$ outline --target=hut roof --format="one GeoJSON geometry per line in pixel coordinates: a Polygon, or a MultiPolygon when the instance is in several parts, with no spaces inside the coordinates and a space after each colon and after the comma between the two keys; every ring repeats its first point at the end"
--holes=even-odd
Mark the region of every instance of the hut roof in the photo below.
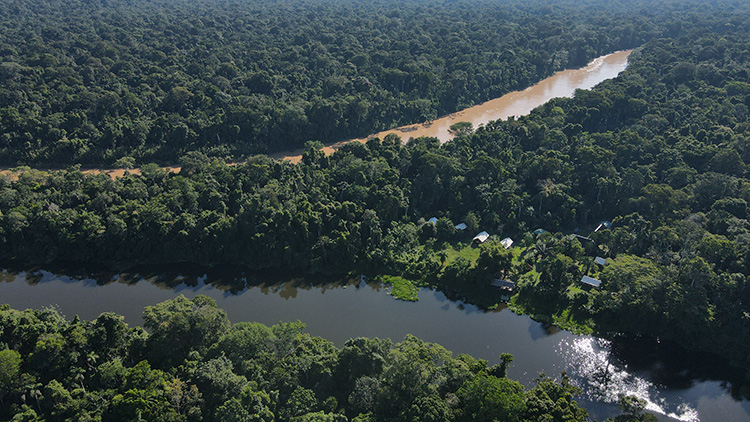
{"type": "Polygon", "coordinates": [[[515,283],[511,281],[507,280],[496,279],[491,282],[491,286],[494,287],[501,289],[509,290],[513,290],[515,287],[515,283]]]}
{"type": "Polygon", "coordinates": [[[467,227],[468,226],[464,223],[460,223],[454,227],[456,228],[454,229],[459,230],[465,230],[467,227]]]}
{"type": "Polygon", "coordinates": [[[502,238],[501,243],[505,249],[507,249],[511,247],[513,243],[513,241],[511,238],[507,237],[503,239],[502,238]]]}
{"type": "Polygon", "coordinates": [[[486,231],[482,231],[473,238],[473,241],[477,241],[480,243],[484,243],[490,236],[486,231]]]}
{"type": "Polygon", "coordinates": [[[595,243],[594,240],[589,237],[584,236],[576,234],[571,234],[570,236],[573,238],[577,239],[581,242],[590,242],[595,243]]]}
{"type": "Polygon", "coordinates": [[[595,287],[599,288],[602,282],[600,280],[587,276],[584,275],[581,280],[582,283],[595,287]]]}
{"type": "Polygon", "coordinates": [[[602,229],[607,229],[611,228],[612,224],[610,221],[602,221],[594,231],[595,232],[597,232],[602,229]]]}

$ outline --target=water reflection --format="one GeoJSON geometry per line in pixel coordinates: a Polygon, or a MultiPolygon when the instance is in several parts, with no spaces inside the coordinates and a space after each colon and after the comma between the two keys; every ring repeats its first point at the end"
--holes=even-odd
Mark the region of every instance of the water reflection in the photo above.
{"type": "Polygon", "coordinates": [[[539,323],[530,325],[528,330],[529,334],[532,339],[537,340],[541,338],[551,336],[562,331],[556,326],[551,324],[539,323]]]}
{"type": "Polygon", "coordinates": [[[628,368],[632,373],[645,374],[657,384],[672,389],[685,389],[693,387],[697,382],[712,380],[721,380],[722,392],[729,392],[734,399],[739,400],[750,396],[750,387],[743,378],[743,371],[738,371],[713,355],[706,353],[689,351],[670,341],[631,335],[618,335],[613,338],[611,352],[615,358],[628,363],[628,368]]]}
{"type": "MultiPolygon", "coordinates": [[[[248,272],[242,269],[226,266],[207,269],[199,266],[181,265],[155,267],[143,266],[133,270],[120,272],[93,270],[78,267],[56,266],[45,268],[33,268],[24,270],[12,269],[5,269],[0,272],[0,282],[12,282],[20,278],[30,285],[37,285],[56,280],[71,283],[81,283],[91,287],[108,285],[114,283],[134,285],[143,280],[161,289],[179,292],[196,291],[208,285],[229,295],[239,295],[251,288],[258,288],[264,294],[277,294],[286,299],[296,298],[298,290],[318,290],[322,293],[339,288],[358,285],[360,276],[300,275],[296,273],[288,273],[277,271],[262,271],[248,272]]],[[[375,282],[368,282],[376,291],[380,291],[382,284],[375,282]]]]}
{"type": "Polygon", "coordinates": [[[681,421],[690,422],[696,422],[700,420],[696,409],[686,403],[680,401],[673,403],[661,394],[656,384],[629,371],[627,366],[612,355],[612,341],[591,337],[581,337],[570,341],[564,340],[560,342],[560,353],[564,356],[567,365],[575,383],[584,390],[584,394],[589,400],[616,403],[621,395],[635,396],[645,401],[647,410],[681,421]]]}

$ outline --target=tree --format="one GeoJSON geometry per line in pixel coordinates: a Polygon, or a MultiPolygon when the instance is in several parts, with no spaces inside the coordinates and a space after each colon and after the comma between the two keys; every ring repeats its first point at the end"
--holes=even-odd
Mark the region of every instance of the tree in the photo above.
{"type": "Polygon", "coordinates": [[[513,256],[512,252],[504,247],[501,243],[492,241],[481,244],[480,247],[480,252],[477,264],[477,268],[482,270],[491,275],[493,275],[500,272],[507,275],[509,272],[511,267],[513,256]]]}
{"type": "Polygon", "coordinates": [[[280,418],[289,419],[301,416],[314,411],[318,404],[314,391],[301,387],[297,387],[292,393],[288,400],[281,408],[278,413],[280,418]]]}
{"type": "Polygon", "coordinates": [[[451,239],[456,231],[453,222],[449,219],[444,217],[440,217],[435,225],[436,227],[436,236],[438,240],[443,241],[451,239]]]}
{"type": "Polygon", "coordinates": [[[156,305],[147,307],[144,311],[144,327],[152,331],[147,344],[149,360],[161,367],[169,367],[177,364],[187,358],[190,351],[195,351],[201,354],[205,354],[209,346],[215,343],[229,328],[229,322],[225,312],[217,308],[216,303],[213,299],[200,295],[191,300],[181,295],[176,298],[156,305]]]}
{"type": "Polygon", "coordinates": [[[607,419],[607,422],[655,422],[658,420],[654,415],[644,412],[647,402],[644,400],[634,396],[620,395],[618,402],[618,406],[623,413],[623,414],[613,418],[607,419]]]}
{"type": "Polygon", "coordinates": [[[272,329],[260,323],[248,322],[241,322],[233,325],[229,331],[216,343],[212,346],[207,356],[212,357],[224,356],[231,361],[236,368],[242,368],[246,360],[251,356],[255,362],[265,363],[273,359],[275,336],[272,329]]]}
{"type": "Polygon", "coordinates": [[[464,136],[473,133],[473,124],[470,122],[462,121],[452,124],[450,127],[449,132],[452,136],[457,137],[464,136]]]}
{"type": "Polygon", "coordinates": [[[499,420],[512,422],[521,420],[520,416],[525,410],[526,406],[524,402],[523,388],[519,383],[503,378],[498,378],[480,371],[472,380],[466,382],[456,393],[461,400],[461,407],[462,415],[456,420],[469,421],[485,420],[483,421],[499,420]]]}
{"type": "Polygon", "coordinates": [[[89,347],[104,361],[109,361],[117,357],[124,358],[130,341],[130,331],[122,316],[108,312],[100,315],[95,321],[88,337],[89,347]]]}
{"type": "Polygon", "coordinates": [[[197,365],[194,374],[194,381],[196,385],[205,398],[205,403],[210,407],[216,407],[233,397],[239,396],[248,384],[247,380],[244,376],[236,375],[233,371],[233,365],[226,357],[222,356],[197,365]]]}
{"type": "Polygon", "coordinates": [[[569,377],[563,372],[560,382],[556,382],[542,373],[536,381],[537,385],[526,393],[526,408],[523,414],[524,420],[533,421],[539,420],[584,422],[589,420],[587,411],[579,406],[573,398],[581,394],[581,390],[572,384],[569,377]]]}
{"type": "Polygon", "coordinates": [[[351,391],[362,377],[372,377],[381,373],[388,358],[393,343],[388,339],[372,339],[360,337],[347,340],[339,354],[336,375],[337,382],[346,390],[351,391]]]}
{"type": "Polygon", "coordinates": [[[580,268],[572,259],[567,256],[559,254],[555,254],[541,260],[537,265],[538,270],[540,273],[539,285],[544,291],[560,294],[564,292],[573,282],[580,278],[580,268]]]}
{"type": "Polygon", "coordinates": [[[390,358],[381,375],[382,382],[377,404],[377,413],[387,418],[396,417],[404,408],[408,408],[417,398],[437,392],[440,385],[434,380],[442,378],[442,363],[450,359],[450,352],[440,345],[424,342],[411,335],[407,335],[403,341],[397,344],[390,354],[390,358]]]}
{"type": "Polygon", "coordinates": [[[192,421],[201,419],[201,411],[200,406],[203,402],[201,393],[195,384],[187,384],[178,378],[174,378],[166,383],[164,387],[165,394],[169,403],[174,411],[182,418],[192,421]]]}
{"type": "Polygon", "coordinates": [[[218,407],[215,415],[214,420],[218,422],[270,422],[275,420],[275,416],[272,410],[276,405],[275,401],[266,391],[258,391],[251,386],[247,386],[239,396],[231,398],[218,407]]]}
{"type": "Polygon", "coordinates": [[[503,378],[507,377],[507,371],[510,365],[514,359],[513,355],[509,353],[502,353],[500,356],[501,363],[492,367],[489,374],[495,376],[499,378],[503,378]]]}
{"type": "Polygon", "coordinates": [[[418,398],[409,408],[405,413],[406,419],[410,421],[419,422],[436,422],[451,421],[454,419],[452,410],[446,402],[440,397],[436,395],[431,395],[418,398]]]}
{"type": "Polygon", "coordinates": [[[0,352],[0,406],[4,406],[4,398],[15,390],[20,377],[19,378],[21,363],[21,356],[17,351],[6,349],[1,351],[0,352]]]}
{"type": "Polygon", "coordinates": [[[348,398],[348,403],[352,406],[352,410],[356,412],[368,412],[374,410],[377,401],[377,397],[380,391],[380,381],[375,378],[367,376],[363,376],[357,379],[351,393],[348,398]]]}
{"type": "Polygon", "coordinates": [[[746,166],[737,150],[733,148],[720,149],[716,154],[709,162],[709,168],[713,171],[734,176],[741,176],[745,174],[746,166]]]}

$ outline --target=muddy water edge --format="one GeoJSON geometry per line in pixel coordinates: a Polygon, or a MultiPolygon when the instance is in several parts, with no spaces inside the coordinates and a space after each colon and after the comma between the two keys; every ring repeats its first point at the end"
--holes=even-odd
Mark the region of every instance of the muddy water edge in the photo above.
{"type": "MultiPolygon", "coordinates": [[[[396,134],[404,140],[421,137],[437,137],[443,144],[453,138],[449,130],[452,125],[459,122],[471,122],[474,128],[496,120],[505,120],[512,116],[518,117],[529,114],[533,109],[542,105],[554,98],[572,97],[577,89],[590,89],[603,81],[617,77],[627,66],[629,56],[633,50],[624,50],[596,58],[583,68],[564,70],[557,73],[524,90],[512,92],[495,99],[425,123],[404,126],[384,131],[362,138],[348,140],[325,146],[322,150],[329,155],[346,143],[353,142],[363,142],[376,137],[382,139],[387,135],[396,134]]],[[[303,149],[272,154],[271,157],[296,163],[301,160],[303,149]]]]}
{"type": "MultiPolygon", "coordinates": [[[[399,127],[370,135],[364,138],[351,139],[327,145],[322,149],[328,156],[347,142],[363,142],[376,137],[382,139],[389,134],[396,134],[404,140],[425,136],[438,138],[443,144],[453,138],[449,132],[450,126],[459,122],[471,122],[474,128],[491,121],[527,115],[535,108],[554,98],[572,97],[576,89],[590,89],[605,80],[614,78],[627,67],[628,58],[632,50],[624,50],[596,58],[583,68],[560,71],[525,90],[512,92],[495,99],[431,121],[399,127]]],[[[89,168],[81,170],[88,174],[106,174],[113,178],[121,177],[127,173],[140,174],[140,169],[121,169],[89,168]]],[[[300,163],[304,149],[298,149],[268,155],[272,158],[279,160],[287,160],[293,163],[300,163]]],[[[15,178],[15,173],[9,168],[0,168],[0,173],[15,178]]],[[[168,166],[163,169],[176,173],[180,171],[180,166],[168,166]]]]}

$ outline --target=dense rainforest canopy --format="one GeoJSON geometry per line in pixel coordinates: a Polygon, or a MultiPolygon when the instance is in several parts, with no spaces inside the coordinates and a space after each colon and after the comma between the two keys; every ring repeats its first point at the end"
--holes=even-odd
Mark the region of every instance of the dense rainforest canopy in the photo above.
{"type": "MultiPolygon", "coordinates": [[[[746,2],[626,2],[524,3],[464,2],[180,2],[176,1],[38,2],[11,0],[0,11],[0,162],[30,164],[170,162],[179,155],[182,169],[177,175],[152,164],[122,178],[82,174],[77,167],[51,173],[28,169],[0,178],[0,258],[4,264],[93,263],[119,268],[140,264],[184,262],[320,272],[362,272],[386,274],[441,289],[449,296],[490,307],[490,274],[501,274],[518,282],[511,305],[538,318],[598,332],[631,332],[673,339],[687,347],[717,352],[745,370],[750,369],[750,172],[750,14],[746,2]],[[396,137],[348,144],[329,157],[310,144],[299,166],[249,154],[299,145],[310,139],[330,141],[433,117],[529,84],[559,68],[579,65],[601,53],[637,46],[626,72],[571,99],[554,100],[525,117],[465,130],[449,144],[423,137],[404,144],[396,137]],[[473,259],[455,255],[455,245],[481,230],[516,239],[519,248],[508,251],[492,240],[476,250],[473,259]],[[585,273],[602,279],[601,289],[583,290],[577,280],[585,273]],[[602,219],[613,225],[581,239],[569,236],[574,231],[587,236],[602,219]],[[608,266],[591,265],[594,254],[607,258],[608,266]],[[247,161],[231,167],[223,162],[246,156],[247,161]],[[467,224],[469,233],[454,230],[459,221],[467,224]]],[[[66,322],[53,312],[1,310],[0,336],[2,399],[29,415],[84,411],[107,419],[162,414],[164,420],[210,419],[244,411],[290,419],[317,412],[320,418],[410,418],[411,413],[468,420],[488,410],[479,392],[496,390],[517,417],[535,420],[532,395],[501,376],[503,372],[408,338],[398,345],[357,339],[340,351],[323,340],[302,335],[298,326],[229,325],[215,306],[201,299],[189,306],[207,314],[181,316],[174,328],[194,330],[195,319],[216,315],[215,334],[204,339],[163,329],[161,322],[184,304],[182,299],[146,311],[148,333],[124,327],[112,314],[94,322],[66,322]],[[399,353],[434,356],[442,363],[418,369],[424,383],[382,384],[401,373],[399,353]],[[377,366],[339,380],[346,347],[366,348],[379,356],[377,366]],[[121,333],[113,345],[94,345],[96,326],[121,333]],[[255,357],[232,351],[232,342],[263,350],[255,357]],[[174,341],[179,346],[173,354],[164,351],[174,341]]],[[[566,386],[542,380],[541,385],[571,398],[566,386]]]]}
{"type": "Polygon", "coordinates": [[[362,136],[399,125],[425,121],[530,85],[557,70],[579,66],[604,53],[636,47],[653,38],[682,36],[696,30],[720,33],[745,6],[744,2],[707,5],[701,2],[603,1],[465,1],[233,0],[4,0],[0,18],[0,164],[62,167],[72,164],[123,166],[146,162],[174,163],[177,157],[195,150],[232,161],[253,153],[267,153],[301,146],[310,139],[327,142],[362,136]]]}
{"type": "MultiPolygon", "coordinates": [[[[513,357],[504,353],[501,363],[493,366],[467,355],[454,356],[443,347],[409,336],[395,345],[389,340],[361,338],[351,339],[340,349],[327,340],[304,333],[302,323],[282,323],[269,327],[256,323],[242,322],[232,325],[213,300],[202,295],[191,300],[181,297],[146,308],[144,328],[126,326],[121,316],[106,312],[93,321],[67,320],[53,309],[20,311],[0,306],[0,419],[16,421],[138,421],[167,422],[192,421],[243,422],[251,421],[346,422],[404,421],[415,422],[478,421],[587,421],[587,412],[572,399],[579,391],[564,374],[558,382],[542,375],[529,390],[504,375],[513,357]]],[[[621,400],[624,413],[616,421],[631,422],[656,420],[653,416],[640,414],[644,404],[628,399],[621,400]]]]}
{"type": "Polygon", "coordinates": [[[564,312],[571,323],[602,330],[629,331],[674,339],[690,347],[719,351],[738,365],[750,368],[747,346],[750,336],[750,282],[750,260],[748,110],[750,103],[750,25],[747,15],[725,18],[701,15],[681,37],[649,41],[632,54],[630,66],[621,76],[568,99],[554,100],[523,119],[488,124],[441,146],[436,139],[422,138],[404,145],[396,138],[349,144],[328,158],[311,146],[298,166],[259,156],[233,167],[194,151],[182,157],[182,172],[173,174],[152,165],[142,167],[142,173],[113,180],[104,175],[84,175],[75,168],[50,174],[33,170],[21,172],[17,180],[0,176],[0,256],[5,262],[46,263],[59,261],[118,265],[176,262],[242,265],[251,268],[295,268],[307,271],[345,272],[355,270],[403,276],[469,300],[471,289],[489,289],[487,273],[502,270],[519,280],[519,293],[513,300],[520,309],[552,318],[564,312]],[[459,259],[447,262],[444,242],[457,240],[453,224],[466,221],[470,229],[522,238],[528,253],[513,260],[489,245],[476,262],[459,259]],[[614,258],[601,272],[602,289],[589,292],[574,288],[577,277],[591,270],[591,254],[614,258]],[[592,236],[597,250],[557,233],[594,225],[605,218],[615,225],[592,236]],[[552,233],[533,238],[528,232],[539,226],[552,233]],[[433,215],[439,217],[437,224],[418,224],[433,215]]]}

